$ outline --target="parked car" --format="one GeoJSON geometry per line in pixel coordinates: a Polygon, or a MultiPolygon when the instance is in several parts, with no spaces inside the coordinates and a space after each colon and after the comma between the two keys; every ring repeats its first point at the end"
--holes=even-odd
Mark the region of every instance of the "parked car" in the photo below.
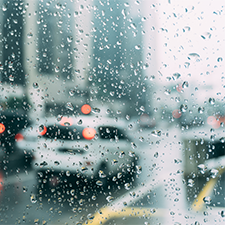
{"type": "Polygon", "coordinates": [[[105,118],[89,116],[90,117],[63,117],[59,119],[55,118],[48,118],[38,121],[36,125],[31,125],[21,133],[20,141],[17,142],[17,148],[33,157],[32,165],[33,169],[37,172],[39,187],[45,188],[60,187],[63,182],[67,186],[75,184],[77,180],[90,180],[94,180],[97,186],[104,186],[107,182],[112,180],[116,181],[120,178],[128,177],[132,178],[134,171],[137,158],[138,158],[133,149],[135,145],[126,133],[126,125],[120,120],[115,120],[111,118],[105,118]]]}

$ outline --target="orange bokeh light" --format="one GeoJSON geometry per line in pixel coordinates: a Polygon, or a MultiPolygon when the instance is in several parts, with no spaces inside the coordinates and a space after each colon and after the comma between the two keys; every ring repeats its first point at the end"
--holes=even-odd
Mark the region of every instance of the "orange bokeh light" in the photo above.
{"type": "Polygon", "coordinates": [[[82,132],[82,134],[85,139],[90,140],[94,138],[96,133],[96,130],[93,128],[84,128],[82,132]]]}
{"type": "Polygon", "coordinates": [[[216,129],[220,127],[220,121],[219,121],[213,116],[209,116],[207,119],[207,123],[212,126],[212,127],[216,129]]]}
{"type": "Polygon", "coordinates": [[[91,106],[87,104],[84,104],[81,108],[81,112],[84,114],[89,114],[91,111],[91,106]]]}
{"type": "Polygon", "coordinates": [[[182,113],[179,109],[175,109],[174,111],[173,109],[172,115],[175,119],[176,117],[176,119],[181,117],[182,113]]]}
{"type": "Polygon", "coordinates": [[[183,90],[182,84],[179,84],[176,88],[176,89],[180,94],[183,90]]]}
{"type": "Polygon", "coordinates": [[[21,133],[17,133],[15,136],[15,140],[18,141],[22,141],[24,138],[22,134],[21,133]]]}
{"type": "Polygon", "coordinates": [[[62,117],[62,119],[60,121],[60,125],[65,126],[71,126],[73,123],[73,119],[68,117],[62,117]]]}
{"type": "Polygon", "coordinates": [[[0,124],[0,133],[3,133],[5,130],[5,125],[1,123],[0,124]]]}

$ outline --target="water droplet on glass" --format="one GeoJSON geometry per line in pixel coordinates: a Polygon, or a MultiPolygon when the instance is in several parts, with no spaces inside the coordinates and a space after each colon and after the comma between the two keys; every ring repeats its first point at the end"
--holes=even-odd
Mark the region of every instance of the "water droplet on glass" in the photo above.
{"type": "Polygon", "coordinates": [[[125,20],[126,16],[126,10],[124,9],[123,8],[121,12],[125,20]]]}
{"type": "Polygon", "coordinates": [[[88,168],[86,167],[82,167],[81,170],[83,172],[88,170],[88,168]]]}
{"type": "Polygon", "coordinates": [[[66,176],[70,176],[70,171],[66,171],[66,176]]]}
{"type": "Polygon", "coordinates": [[[118,179],[122,178],[122,173],[120,171],[118,174],[117,172],[117,177],[118,179]]]}
{"type": "Polygon", "coordinates": [[[202,114],[203,112],[204,114],[204,109],[205,111],[204,107],[199,107],[198,109],[198,113],[202,114]]]}
{"type": "Polygon", "coordinates": [[[164,91],[164,94],[169,95],[171,94],[171,90],[167,89],[164,91]]]}
{"type": "Polygon", "coordinates": [[[215,141],[216,135],[211,135],[210,138],[211,141],[215,141]]]}
{"type": "Polygon", "coordinates": [[[194,180],[192,179],[188,179],[187,185],[190,187],[193,187],[194,185],[194,180]]]}
{"type": "Polygon", "coordinates": [[[140,2],[139,1],[135,1],[135,4],[140,5],[140,2]]]}
{"type": "Polygon", "coordinates": [[[35,89],[39,87],[38,83],[35,83],[34,81],[33,86],[35,89]]]}
{"type": "Polygon", "coordinates": [[[83,122],[81,118],[77,123],[79,125],[81,125],[83,122]]]}
{"type": "Polygon", "coordinates": [[[225,137],[223,137],[219,139],[221,143],[224,143],[225,141],[225,137]]]}
{"type": "Polygon", "coordinates": [[[94,219],[94,215],[90,213],[90,214],[87,215],[87,219],[89,220],[93,220],[94,219]]]}
{"type": "Polygon", "coordinates": [[[128,115],[126,115],[126,120],[130,120],[130,116],[128,115]]]}
{"type": "Polygon", "coordinates": [[[133,142],[131,142],[131,147],[134,149],[138,148],[137,147],[137,145],[133,142]]]}
{"type": "Polygon", "coordinates": [[[140,45],[136,45],[135,48],[136,50],[140,50],[141,48],[141,46],[140,45]]]}
{"type": "Polygon", "coordinates": [[[69,89],[69,94],[70,96],[74,96],[75,92],[74,88],[73,90],[72,88],[70,91],[69,89]]]}
{"type": "Polygon", "coordinates": [[[196,59],[196,60],[201,56],[199,54],[195,53],[190,53],[188,59],[196,59]]]}
{"type": "Polygon", "coordinates": [[[85,200],[84,199],[80,199],[79,201],[79,205],[83,206],[82,205],[84,204],[85,200]]]}
{"type": "Polygon", "coordinates": [[[95,113],[100,113],[100,109],[98,108],[92,108],[92,112],[95,113]]]}
{"type": "Polygon", "coordinates": [[[129,153],[128,153],[130,157],[135,157],[135,153],[133,151],[129,151],[129,153]]]}
{"type": "Polygon", "coordinates": [[[204,164],[200,164],[196,167],[198,167],[199,171],[203,174],[206,172],[207,168],[204,164]]]}
{"type": "Polygon", "coordinates": [[[55,68],[55,72],[57,73],[61,70],[60,69],[57,65],[55,68]]]}
{"type": "Polygon", "coordinates": [[[30,199],[31,203],[33,203],[33,204],[37,202],[36,196],[33,194],[31,194],[30,199]]]}
{"type": "Polygon", "coordinates": [[[67,40],[69,43],[73,41],[73,37],[72,36],[68,36],[67,39],[67,40]]]}
{"type": "Polygon", "coordinates": [[[58,115],[57,118],[58,123],[60,120],[61,122],[61,120],[63,116],[62,115],[58,115]]]}
{"type": "Polygon", "coordinates": [[[115,199],[111,196],[107,196],[106,199],[108,202],[111,202],[115,199]]]}
{"type": "Polygon", "coordinates": [[[207,196],[203,198],[203,200],[206,204],[210,204],[211,202],[212,201],[210,196],[207,196]]]}
{"type": "Polygon", "coordinates": [[[130,196],[134,198],[135,196],[136,198],[136,193],[134,192],[130,192],[130,196]]]}
{"type": "Polygon", "coordinates": [[[155,130],[151,132],[151,135],[156,137],[160,137],[161,135],[161,131],[157,130],[155,130]]]}
{"type": "Polygon", "coordinates": [[[136,165],[136,170],[138,171],[135,171],[139,174],[143,173],[142,172],[142,166],[138,165],[136,165]]]}
{"type": "Polygon", "coordinates": [[[16,56],[14,52],[11,54],[11,56],[14,60],[16,56]]]}
{"type": "Polygon", "coordinates": [[[190,31],[190,27],[189,26],[185,26],[183,29],[183,33],[184,32],[190,31]]]}
{"type": "Polygon", "coordinates": [[[60,164],[57,160],[56,162],[55,160],[54,165],[58,166],[60,164]]]}
{"type": "Polygon", "coordinates": [[[101,186],[103,185],[103,182],[99,180],[97,182],[96,180],[96,185],[101,186]]]}
{"type": "MultiPolygon", "coordinates": [[[[43,167],[48,165],[49,164],[45,161],[44,161],[40,163],[40,166],[43,167]]],[[[47,148],[47,146],[44,142],[43,146],[46,148],[47,148]]]]}
{"type": "Polygon", "coordinates": [[[139,141],[144,142],[144,137],[140,136],[139,139],[139,141]]]}
{"type": "Polygon", "coordinates": [[[38,219],[34,219],[34,223],[35,225],[39,225],[40,224],[40,220],[38,219]]]}
{"type": "Polygon", "coordinates": [[[213,105],[215,104],[215,99],[213,98],[209,98],[209,103],[213,105]]]}
{"type": "Polygon", "coordinates": [[[74,108],[71,102],[67,102],[66,107],[68,109],[72,111],[74,110],[74,108]]]}
{"type": "Polygon", "coordinates": [[[8,5],[4,4],[2,6],[2,11],[7,11],[7,6],[8,5]]]}
{"type": "Polygon", "coordinates": [[[23,191],[24,193],[27,192],[28,188],[25,186],[23,186],[23,191]]]}
{"type": "Polygon", "coordinates": [[[181,76],[181,74],[179,73],[174,73],[172,77],[173,77],[174,80],[176,80],[180,78],[181,76]]]}
{"type": "Polygon", "coordinates": [[[222,56],[221,58],[220,56],[217,60],[218,62],[222,62],[223,60],[222,56]]]}
{"type": "Polygon", "coordinates": [[[184,81],[182,85],[182,88],[188,88],[189,84],[187,81],[184,81]]]}
{"type": "Polygon", "coordinates": [[[185,62],[184,65],[185,68],[189,68],[190,64],[189,62],[185,62]]]}
{"type": "Polygon", "coordinates": [[[125,155],[125,154],[122,150],[119,154],[119,158],[123,158],[125,155]]]}
{"type": "Polygon", "coordinates": [[[27,35],[28,38],[32,38],[33,37],[33,33],[29,32],[27,35]]]}
{"type": "Polygon", "coordinates": [[[145,111],[145,107],[143,105],[142,107],[141,105],[140,110],[144,112],[145,111]]]}
{"type": "Polygon", "coordinates": [[[225,211],[221,211],[221,216],[224,217],[225,217],[225,211]]]}
{"type": "Polygon", "coordinates": [[[200,36],[204,39],[210,39],[211,38],[211,34],[208,32],[206,32],[200,36]]]}
{"type": "Polygon", "coordinates": [[[125,183],[124,186],[126,190],[129,190],[131,187],[130,183],[125,183]]]}
{"type": "Polygon", "coordinates": [[[158,154],[159,155],[157,151],[154,155],[155,158],[158,158],[158,154]]]}
{"type": "Polygon", "coordinates": [[[14,76],[12,75],[9,76],[9,81],[14,81],[14,76]]]}
{"type": "Polygon", "coordinates": [[[216,178],[217,174],[218,176],[219,171],[217,169],[213,169],[210,171],[210,175],[212,178],[216,178]]]}
{"type": "Polygon", "coordinates": [[[60,9],[62,5],[59,3],[57,3],[56,6],[57,9],[60,9]]]}
{"type": "Polygon", "coordinates": [[[70,192],[70,195],[73,196],[75,195],[75,190],[73,188],[70,192]]]}
{"type": "Polygon", "coordinates": [[[40,133],[44,131],[45,126],[44,125],[40,125],[39,127],[39,131],[40,133]]]}
{"type": "Polygon", "coordinates": [[[181,112],[186,112],[188,108],[188,106],[186,104],[182,104],[180,107],[181,112]]]}
{"type": "Polygon", "coordinates": [[[3,70],[3,66],[4,65],[0,64],[0,70],[3,70]]]}
{"type": "Polygon", "coordinates": [[[112,165],[116,165],[118,162],[118,160],[114,159],[112,161],[112,165]]]}
{"type": "Polygon", "coordinates": [[[101,170],[100,169],[98,173],[100,178],[105,178],[106,177],[105,173],[101,170]]]}

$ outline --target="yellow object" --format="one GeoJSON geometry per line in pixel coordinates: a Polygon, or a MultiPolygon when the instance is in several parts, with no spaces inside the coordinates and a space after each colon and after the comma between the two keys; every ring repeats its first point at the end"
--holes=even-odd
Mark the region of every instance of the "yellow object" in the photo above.
{"type": "Polygon", "coordinates": [[[201,211],[203,208],[205,204],[204,199],[206,197],[210,196],[212,192],[214,187],[216,184],[218,180],[219,176],[225,172],[225,168],[219,168],[218,171],[219,171],[216,177],[215,178],[211,178],[206,184],[203,188],[202,190],[194,201],[192,205],[192,209],[196,211],[201,211]]]}

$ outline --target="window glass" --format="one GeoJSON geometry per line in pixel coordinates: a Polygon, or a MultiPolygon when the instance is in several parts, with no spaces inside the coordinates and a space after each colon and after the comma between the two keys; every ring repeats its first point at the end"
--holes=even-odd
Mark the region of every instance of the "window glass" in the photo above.
{"type": "Polygon", "coordinates": [[[46,1],[43,5],[43,1],[39,1],[38,10],[38,19],[37,24],[38,34],[38,43],[37,56],[39,72],[44,73],[50,74],[59,73],[65,78],[72,73],[72,68],[73,46],[74,26],[69,18],[71,18],[73,12],[74,4],[69,1],[64,3],[48,2],[46,1]]]}
{"type": "Polygon", "coordinates": [[[49,139],[64,140],[75,140],[82,139],[82,128],[78,127],[67,127],[54,125],[52,126],[48,126],[46,127],[44,126],[40,134],[45,138],[49,139]]]}
{"type": "Polygon", "coordinates": [[[123,133],[122,133],[120,129],[113,127],[99,127],[100,138],[105,139],[114,139],[112,140],[119,139],[125,139],[125,137],[123,133]]]}
{"type": "Polygon", "coordinates": [[[78,225],[91,224],[194,224],[225,224],[225,148],[224,59],[225,50],[224,1],[202,0],[66,0],[1,0],[0,5],[0,224],[74,224],[78,225]]]}

